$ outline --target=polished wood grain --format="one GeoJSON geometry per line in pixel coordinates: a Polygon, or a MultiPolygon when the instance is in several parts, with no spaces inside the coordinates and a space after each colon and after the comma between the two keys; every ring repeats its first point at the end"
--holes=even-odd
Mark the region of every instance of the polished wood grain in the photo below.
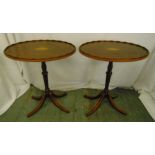
{"type": "Polygon", "coordinates": [[[81,45],[79,49],[81,54],[82,54],[90,58],[98,60],[116,62],[128,62],[141,60],[145,58],[149,55],[149,51],[146,48],[136,44],[126,42],[114,41],[106,41],[103,40],[99,41],[94,41],[85,43],[81,45]]]}
{"type": "Polygon", "coordinates": [[[62,41],[54,40],[34,40],[30,41],[21,42],[8,46],[4,51],[5,55],[10,58],[16,60],[20,61],[35,62],[44,62],[49,61],[62,59],[74,54],[75,50],[75,46],[70,43],[62,41]]]}

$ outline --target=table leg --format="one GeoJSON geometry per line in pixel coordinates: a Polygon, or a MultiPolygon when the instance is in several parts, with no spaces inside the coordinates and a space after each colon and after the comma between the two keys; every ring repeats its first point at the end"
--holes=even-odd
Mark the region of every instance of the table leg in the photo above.
{"type": "Polygon", "coordinates": [[[52,95],[57,98],[59,98],[63,97],[67,95],[67,93],[65,92],[61,94],[55,94],[52,90],[52,95]]]}
{"type": "Polygon", "coordinates": [[[27,117],[30,117],[39,111],[42,107],[46,99],[46,95],[43,95],[41,98],[40,102],[37,106],[37,107],[34,108],[31,112],[27,114],[27,117]]]}
{"type": "Polygon", "coordinates": [[[110,95],[108,95],[108,100],[109,102],[115,110],[125,115],[127,115],[127,113],[122,109],[118,107],[117,107],[115,103],[110,95]]]}
{"type": "Polygon", "coordinates": [[[95,104],[95,106],[94,104],[88,113],[86,113],[86,116],[89,116],[96,112],[100,107],[102,103],[103,99],[104,101],[105,96],[103,94],[102,97],[101,95],[99,99],[95,104]]]}
{"type": "Polygon", "coordinates": [[[36,100],[40,100],[39,106],[38,104],[37,106],[32,112],[28,113],[27,117],[30,117],[40,110],[43,105],[45,102],[46,98],[50,98],[50,99],[55,106],[64,112],[69,113],[70,111],[68,110],[60,104],[60,102],[56,100],[56,97],[62,97],[68,95],[65,93],[66,94],[57,95],[50,90],[49,87],[48,80],[48,76],[47,67],[45,62],[42,62],[41,66],[42,68],[42,72],[45,88],[44,95],[41,97],[36,97],[32,96],[32,98],[36,100]]]}
{"type": "Polygon", "coordinates": [[[63,111],[67,113],[71,112],[70,111],[61,105],[61,104],[56,98],[51,95],[50,98],[53,104],[58,108],[63,111]]]}
{"type": "MultiPolygon", "coordinates": [[[[112,98],[114,98],[110,96],[109,90],[109,86],[112,74],[113,64],[113,62],[109,62],[106,74],[106,78],[105,87],[101,94],[99,94],[100,98],[99,99],[96,103],[90,110],[87,114],[86,112],[86,116],[90,116],[91,115],[97,111],[101,105],[102,101],[106,98],[107,98],[109,102],[115,110],[116,110],[122,114],[126,115],[127,113],[121,109],[117,107],[112,98]]],[[[91,99],[91,97],[89,96],[86,97],[91,99]]],[[[95,98],[94,96],[93,100],[95,98]]],[[[96,97],[98,97],[97,95],[96,97]]]]}
{"type": "MultiPolygon", "coordinates": [[[[86,95],[83,96],[88,99],[93,100],[97,99],[102,95],[103,91],[101,91],[98,95],[94,96],[86,95]]],[[[113,94],[111,95],[112,99],[118,98],[118,95],[117,94],[113,94]]]]}
{"type": "Polygon", "coordinates": [[[32,96],[32,99],[37,100],[41,100],[42,96],[36,97],[37,96],[32,96]]]}
{"type": "Polygon", "coordinates": [[[95,96],[85,95],[83,96],[86,98],[92,100],[99,98],[101,95],[101,93],[99,93],[99,94],[95,96]]]}

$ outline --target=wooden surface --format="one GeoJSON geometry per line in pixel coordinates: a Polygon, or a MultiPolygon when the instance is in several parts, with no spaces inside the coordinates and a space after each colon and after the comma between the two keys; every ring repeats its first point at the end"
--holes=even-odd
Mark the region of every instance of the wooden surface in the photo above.
{"type": "Polygon", "coordinates": [[[88,57],[93,59],[105,61],[120,62],[125,62],[136,61],[141,60],[145,58],[149,55],[149,51],[146,48],[136,44],[126,42],[114,41],[91,41],[93,42],[88,42],[81,45],[79,49],[81,54],[82,54],[88,57]]]}
{"type": "Polygon", "coordinates": [[[21,42],[8,46],[4,51],[5,55],[10,58],[13,59],[21,61],[34,62],[42,62],[56,60],[62,59],[71,55],[75,52],[75,46],[69,43],[61,41],[53,40],[34,40],[30,41],[21,42]]]}

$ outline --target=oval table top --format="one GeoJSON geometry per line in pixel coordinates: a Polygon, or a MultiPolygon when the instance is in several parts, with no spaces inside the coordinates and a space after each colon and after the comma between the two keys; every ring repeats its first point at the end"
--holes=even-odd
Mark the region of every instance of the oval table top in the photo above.
{"type": "Polygon", "coordinates": [[[49,61],[62,59],[67,57],[75,53],[75,46],[70,43],[62,41],[54,40],[31,40],[33,41],[28,41],[16,43],[9,46],[4,50],[4,54],[8,57],[15,60],[31,62],[44,62],[49,61]]]}
{"type": "Polygon", "coordinates": [[[114,62],[128,62],[141,60],[145,58],[149,55],[149,51],[146,48],[136,44],[126,42],[114,41],[106,41],[102,40],[100,41],[94,41],[85,43],[81,45],[79,49],[81,54],[82,54],[90,58],[98,60],[114,62]]]}

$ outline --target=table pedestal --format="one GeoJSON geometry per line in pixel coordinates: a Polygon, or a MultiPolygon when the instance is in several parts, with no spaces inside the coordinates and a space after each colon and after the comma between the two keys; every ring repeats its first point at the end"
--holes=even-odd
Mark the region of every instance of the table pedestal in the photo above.
{"type": "Polygon", "coordinates": [[[36,100],[40,100],[39,104],[29,113],[28,112],[27,117],[30,117],[39,111],[42,107],[45,102],[46,98],[49,98],[54,105],[61,110],[67,113],[71,112],[61,105],[61,104],[56,98],[65,96],[67,95],[66,93],[61,95],[57,95],[53,93],[54,92],[50,90],[49,87],[48,80],[48,76],[47,67],[45,62],[41,62],[43,63],[41,64],[43,77],[45,88],[44,94],[40,97],[36,97],[32,96],[32,98],[36,100]]]}
{"type": "Polygon", "coordinates": [[[121,109],[117,107],[114,101],[113,102],[113,98],[114,97],[110,96],[109,89],[110,80],[112,75],[113,62],[109,62],[109,63],[106,74],[106,78],[105,87],[104,89],[99,95],[95,96],[91,96],[85,95],[85,98],[91,99],[95,99],[99,98],[95,105],[92,107],[88,113],[86,113],[86,116],[90,116],[91,115],[97,111],[101,105],[103,100],[106,98],[107,98],[112,107],[116,110],[122,114],[126,115],[127,113],[121,109]]]}

